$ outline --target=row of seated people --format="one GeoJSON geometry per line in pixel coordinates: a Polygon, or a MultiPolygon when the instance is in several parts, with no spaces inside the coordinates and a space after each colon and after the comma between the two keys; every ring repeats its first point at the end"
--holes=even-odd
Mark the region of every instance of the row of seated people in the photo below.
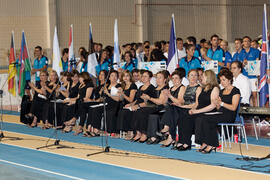
{"type": "Polygon", "coordinates": [[[133,82],[130,71],[124,71],[119,79],[117,71],[111,70],[109,74],[104,70],[100,72],[98,79],[98,86],[94,87],[92,80],[87,72],[83,72],[79,74],[76,70],[72,71],[70,80],[69,73],[64,73],[60,84],[55,70],[51,72],[48,80],[48,72],[41,72],[40,77],[40,83],[36,86],[30,83],[30,87],[36,92],[31,104],[30,113],[26,116],[35,118],[30,118],[25,123],[32,127],[37,125],[41,120],[45,124],[43,128],[49,128],[53,123],[55,114],[54,109],[54,103],[50,100],[62,99],[61,103],[56,103],[56,112],[57,126],[63,126],[63,132],[70,132],[74,126],[77,119],[80,119],[79,124],[74,133],[74,135],[82,134],[89,137],[99,136],[101,130],[105,129],[101,127],[104,110],[103,106],[92,107],[102,102],[106,102],[106,121],[103,126],[106,126],[106,132],[111,133],[118,134],[122,131],[127,132],[127,139],[136,142],[151,144],[157,144],[163,139],[162,147],[168,147],[173,144],[173,148],[181,151],[191,149],[191,135],[195,132],[195,143],[202,145],[198,151],[205,153],[209,153],[218,146],[217,124],[223,122],[233,122],[235,119],[236,111],[240,98],[240,91],[232,85],[233,75],[229,70],[225,69],[218,74],[221,85],[225,88],[220,91],[216,76],[213,71],[208,70],[203,73],[201,84],[198,83],[198,74],[197,70],[190,70],[187,75],[190,84],[186,87],[182,85],[182,80],[185,76],[185,72],[176,69],[171,75],[172,88],[168,84],[170,74],[166,71],[161,71],[156,74],[156,88],[150,82],[153,75],[151,71],[146,70],[142,71],[141,81],[143,85],[138,88],[133,82]],[[178,131],[179,139],[176,143],[176,130],[178,126],[178,131]],[[109,82],[105,84],[107,75],[109,82]],[[86,123],[86,131],[82,131],[86,123]]]}

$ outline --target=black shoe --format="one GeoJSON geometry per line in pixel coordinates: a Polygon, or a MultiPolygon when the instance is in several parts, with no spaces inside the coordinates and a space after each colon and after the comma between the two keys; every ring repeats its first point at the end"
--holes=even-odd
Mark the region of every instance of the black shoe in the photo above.
{"type": "Polygon", "coordinates": [[[179,149],[182,145],[183,147],[183,144],[179,146],[176,146],[179,144],[175,144],[171,149],[172,150],[178,150],[178,147],[179,149]]]}
{"type": "Polygon", "coordinates": [[[201,149],[196,150],[196,152],[202,152],[203,151],[208,147],[206,146],[201,149]]]}
{"type": "Polygon", "coordinates": [[[137,142],[141,139],[139,138],[137,139],[132,139],[129,141],[133,142],[137,142]]]}
{"type": "Polygon", "coordinates": [[[148,146],[149,145],[153,144],[157,144],[161,141],[159,140],[161,139],[157,138],[154,140],[153,141],[150,137],[147,141],[148,146]]]}
{"type": "Polygon", "coordinates": [[[181,146],[178,148],[178,151],[182,151],[191,150],[191,146],[185,146],[187,147],[181,146]]]}
{"type": "Polygon", "coordinates": [[[206,149],[202,150],[202,153],[205,154],[209,154],[213,151],[211,150],[215,151],[216,154],[216,147],[212,147],[211,149],[207,151],[206,149]]]}

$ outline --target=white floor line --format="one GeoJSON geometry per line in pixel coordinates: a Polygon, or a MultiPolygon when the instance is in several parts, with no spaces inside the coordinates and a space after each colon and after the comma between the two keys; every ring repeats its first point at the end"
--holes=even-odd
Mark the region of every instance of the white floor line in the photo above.
{"type": "Polygon", "coordinates": [[[72,179],[79,180],[84,180],[84,179],[72,176],[67,175],[60,173],[55,172],[47,170],[34,167],[22,164],[9,161],[1,159],[0,158],[0,162],[2,162],[14,165],[23,167],[32,169],[48,173],[60,176],[65,177],[72,179]]]}
{"type": "MultiPolygon", "coordinates": [[[[67,157],[71,157],[72,158],[84,160],[97,163],[110,165],[119,167],[128,169],[135,170],[143,172],[152,173],[150,174],[155,174],[163,176],[175,178],[180,179],[185,179],[183,178],[182,178],[174,176],[163,174],[158,173],[150,171],[144,170],[128,167],[123,166],[119,165],[115,165],[115,164],[108,163],[92,160],[82,158],[66,155],[56,153],[52,152],[48,152],[43,150],[37,150],[42,152],[54,154],[67,157]]],[[[212,164],[201,164],[204,165],[212,166],[216,167],[233,170],[236,171],[243,171],[249,173],[263,175],[270,176],[270,175],[269,175],[265,173],[251,171],[239,169],[227,167],[211,165],[212,164]]],[[[35,135],[31,135],[23,133],[20,133],[9,131],[8,132],[19,134],[24,134],[30,136],[35,136],[39,137],[46,138],[46,137],[35,135]]],[[[3,143],[12,146],[23,148],[27,149],[36,150],[36,149],[20,146],[16,145],[12,145],[5,143],[3,143]]],[[[95,145],[87,144],[82,143],[82,144],[87,145],[93,146],[100,147],[95,145]]],[[[155,156],[157,155],[146,154],[151,156],[155,156]]],[[[126,150],[116,149],[117,150],[125,151],[126,150]]],[[[233,155],[239,155],[237,154],[232,154],[233,155]]],[[[231,154],[231,153],[225,153],[227,154],[231,154]]],[[[261,146],[259,145],[254,145],[257,146],[261,146]]],[[[76,142],[72,142],[70,143],[74,143],[76,142]]],[[[70,141],[65,141],[68,142],[70,141]]],[[[141,152],[140,154],[142,154],[141,152]]]]}
{"type": "MultiPolygon", "coordinates": [[[[126,169],[130,169],[133,170],[147,173],[154,174],[161,176],[163,176],[172,178],[181,179],[185,179],[187,178],[172,176],[173,175],[168,175],[155,172],[139,169],[123,166],[109,163],[97,161],[95,160],[86,159],[78,157],[71,156],[67,155],[60,154],[52,152],[48,152],[43,150],[37,150],[33,148],[23,147],[24,146],[13,145],[1,142],[3,143],[1,144],[5,144],[11,146],[27,149],[31,150],[40,151],[42,152],[56,155],[61,156],[77,159],[78,159],[82,160],[96,163],[106,165],[114,166],[126,169]]],[[[150,155],[153,156],[155,155],[150,155]]],[[[148,153],[147,155],[149,155],[148,153]]]]}

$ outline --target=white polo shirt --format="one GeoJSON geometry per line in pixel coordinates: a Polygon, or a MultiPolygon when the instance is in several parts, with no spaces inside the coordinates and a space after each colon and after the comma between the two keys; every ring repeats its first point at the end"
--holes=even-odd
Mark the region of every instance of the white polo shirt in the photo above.
{"type": "Polygon", "coordinates": [[[241,103],[247,104],[251,104],[249,102],[251,94],[251,90],[250,85],[248,78],[241,73],[242,74],[240,74],[235,78],[234,76],[233,81],[233,86],[237,87],[240,91],[240,93],[242,98],[241,103]]]}

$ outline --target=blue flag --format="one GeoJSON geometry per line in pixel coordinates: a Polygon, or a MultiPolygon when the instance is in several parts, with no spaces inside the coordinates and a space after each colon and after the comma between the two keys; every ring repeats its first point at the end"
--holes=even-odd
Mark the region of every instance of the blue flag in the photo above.
{"type": "Polygon", "coordinates": [[[172,15],[171,30],[170,35],[169,48],[168,53],[167,70],[171,73],[176,69],[178,64],[178,60],[176,44],[175,26],[174,16],[175,15],[172,15]]]}
{"type": "Polygon", "coordinates": [[[268,85],[266,81],[267,79],[267,67],[269,56],[268,42],[267,31],[267,21],[266,8],[266,4],[264,4],[264,9],[263,22],[262,41],[261,61],[260,68],[260,77],[259,86],[260,100],[259,104],[261,108],[262,107],[266,104],[267,100],[268,90],[268,85]]]}

